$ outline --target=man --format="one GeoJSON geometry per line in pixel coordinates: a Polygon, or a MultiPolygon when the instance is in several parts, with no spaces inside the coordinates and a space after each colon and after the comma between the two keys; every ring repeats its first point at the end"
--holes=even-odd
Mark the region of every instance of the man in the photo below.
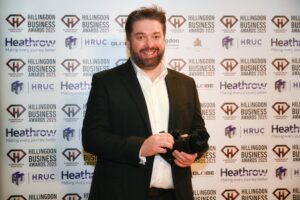
{"type": "Polygon", "coordinates": [[[151,8],[142,8],[131,13],[128,17],[125,28],[126,32],[127,46],[131,55],[129,60],[124,64],[109,70],[98,73],[93,76],[91,89],[82,131],[83,146],[85,150],[98,156],[90,192],[89,200],[139,200],[154,199],[193,200],[193,195],[190,166],[199,155],[176,150],[172,152],[175,161],[170,164],[161,155],[166,155],[168,149],[173,149],[174,139],[169,132],[173,130],[179,130],[183,133],[187,133],[183,137],[195,130],[206,131],[201,114],[197,91],[194,80],[187,76],[166,68],[162,61],[165,48],[166,20],[165,13],[157,7],[151,8]]]}

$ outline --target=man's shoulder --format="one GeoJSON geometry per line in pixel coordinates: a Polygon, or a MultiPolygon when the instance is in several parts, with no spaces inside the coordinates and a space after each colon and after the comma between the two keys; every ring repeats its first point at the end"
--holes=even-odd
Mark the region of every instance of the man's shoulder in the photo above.
{"type": "Polygon", "coordinates": [[[126,62],[122,64],[106,70],[99,72],[95,73],[93,76],[94,78],[103,77],[103,78],[108,77],[117,76],[119,75],[128,69],[129,66],[127,65],[130,65],[127,60],[127,62],[126,62]]]}
{"type": "Polygon", "coordinates": [[[172,77],[188,81],[192,81],[195,80],[191,77],[187,75],[182,73],[169,68],[168,69],[168,74],[171,78],[172,77]]]}

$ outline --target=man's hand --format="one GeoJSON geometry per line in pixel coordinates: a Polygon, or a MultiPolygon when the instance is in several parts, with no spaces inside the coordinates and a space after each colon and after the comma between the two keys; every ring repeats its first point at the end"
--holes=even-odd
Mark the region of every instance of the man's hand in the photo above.
{"type": "Polygon", "coordinates": [[[180,167],[188,167],[192,165],[192,164],[195,160],[197,156],[197,153],[193,154],[188,154],[184,152],[181,152],[177,150],[174,150],[172,154],[175,158],[175,161],[174,159],[175,164],[179,166],[180,167]]]}
{"type": "MultiPolygon", "coordinates": [[[[177,150],[174,150],[172,154],[175,158],[175,161],[174,159],[175,164],[181,167],[187,167],[191,166],[191,165],[195,160],[197,156],[196,152],[195,154],[188,154],[184,152],[181,152],[177,150]]],[[[179,137],[188,137],[188,134],[183,134],[179,137]]]]}
{"type": "Polygon", "coordinates": [[[161,153],[165,153],[167,152],[166,148],[172,149],[173,148],[174,140],[172,135],[168,133],[160,133],[158,134],[154,134],[147,138],[142,145],[141,148],[140,153],[141,151],[141,156],[147,157],[155,155],[161,153]]]}

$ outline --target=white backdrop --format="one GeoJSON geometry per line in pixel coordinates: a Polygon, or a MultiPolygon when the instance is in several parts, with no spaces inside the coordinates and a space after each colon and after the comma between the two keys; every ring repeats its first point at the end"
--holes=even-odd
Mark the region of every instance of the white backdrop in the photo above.
{"type": "Polygon", "coordinates": [[[211,136],[209,152],[199,161],[192,166],[194,193],[195,200],[243,200],[264,199],[290,200],[300,199],[300,78],[300,2],[296,0],[257,0],[249,1],[227,0],[198,1],[192,0],[175,2],[170,0],[160,1],[132,1],[128,2],[97,0],[84,1],[76,0],[71,1],[1,0],[0,5],[1,99],[0,103],[1,109],[1,150],[0,199],[17,200],[40,200],[45,199],[74,200],[87,199],[96,157],[83,152],[81,144],[81,130],[91,79],[93,73],[111,68],[127,60],[127,54],[124,44],[125,40],[124,23],[128,14],[136,8],[157,4],[165,10],[167,15],[167,47],[164,61],[167,66],[190,76],[196,80],[204,118],[211,136]]]}

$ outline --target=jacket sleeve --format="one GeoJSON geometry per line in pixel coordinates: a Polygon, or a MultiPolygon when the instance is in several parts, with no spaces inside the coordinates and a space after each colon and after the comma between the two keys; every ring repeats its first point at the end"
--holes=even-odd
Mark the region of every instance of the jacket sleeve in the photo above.
{"type": "Polygon", "coordinates": [[[85,150],[90,153],[97,155],[99,160],[99,158],[102,159],[110,160],[122,163],[138,164],[140,160],[139,159],[139,151],[144,139],[143,137],[133,136],[119,135],[113,132],[112,121],[110,106],[110,98],[108,92],[107,83],[106,85],[102,78],[102,73],[98,73],[92,77],[92,86],[87,103],[85,116],[83,121],[82,134],[82,143],[85,150]]]}

